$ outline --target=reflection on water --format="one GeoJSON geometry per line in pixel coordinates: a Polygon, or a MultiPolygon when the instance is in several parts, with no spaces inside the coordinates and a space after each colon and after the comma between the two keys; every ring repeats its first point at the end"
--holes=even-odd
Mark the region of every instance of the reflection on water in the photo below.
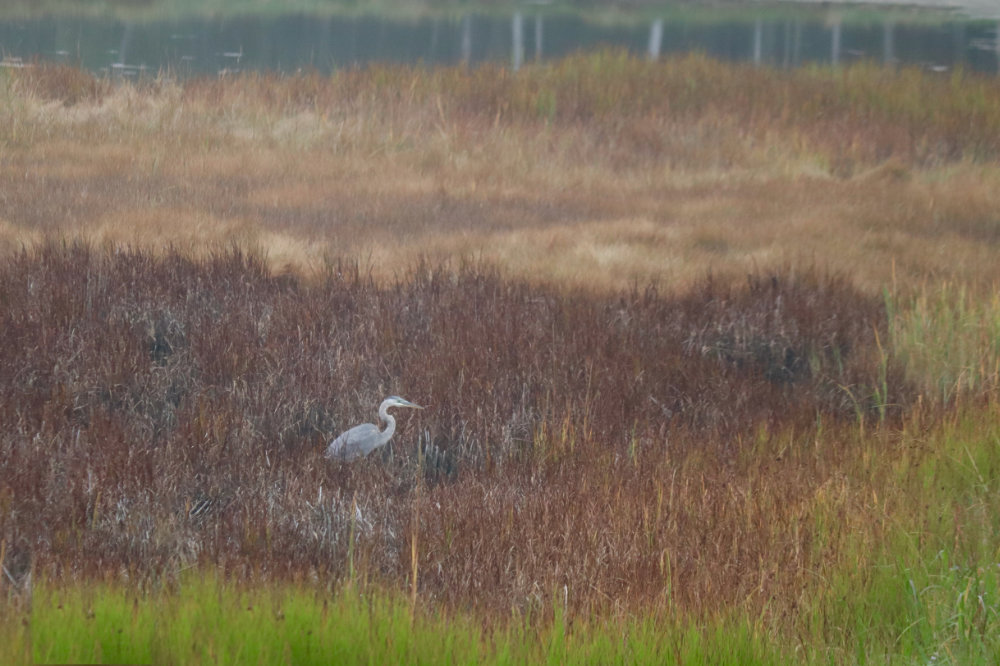
{"type": "Polygon", "coordinates": [[[685,22],[660,19],[637,25],[607,25],[591,23],[578,16],[547,16],[520,11],[508,18],[470,14],[456,19],[434,18],[403,20],[373,16],[341,17],[297,15],[262,18],[239,18],[134,24],[76,18],[58,18],[0,23],[0,53],[10,62],[37,58],[78,63],[93,70],[123,76],[168,70],[180,75],[209,74],[244,69],[289,72],[308,67],[322,71],[371,62],[397,62],[439,64],[502,62],[517,69],[530,60],[558,57],[577,51],[614,45],[655,59],[673,53],[699,51],[724,59],[790,67],[810,62],[839,64],[859,59],[908,64],[943,70],[959,65],[986,72],[1000,72],[1000,23],[962,20],[934,25],[899,23],[842,23],[834,14],[817,12],[814,18],[783,19],[766,16],[714,22],[685,22]]]}

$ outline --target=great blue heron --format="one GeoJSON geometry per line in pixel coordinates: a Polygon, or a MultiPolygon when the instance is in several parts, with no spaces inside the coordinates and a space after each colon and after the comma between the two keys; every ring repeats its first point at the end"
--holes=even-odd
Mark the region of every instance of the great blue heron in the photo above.
{"type": "Polygon", "coordinates": [[[381,403],[378,411],[380,419],[386,423],[386,428],[381,432],[375,424],[363,424],[353,427],[339,435],[327,448],[325,455],[329,459],[347,462],[366,456],[376,449],[386,444],[394,433],[396,423],[394,417],[386,411],[392,407],[405,407],[419,409],[424,408],[397,396],[390,396],[381,403]]]}

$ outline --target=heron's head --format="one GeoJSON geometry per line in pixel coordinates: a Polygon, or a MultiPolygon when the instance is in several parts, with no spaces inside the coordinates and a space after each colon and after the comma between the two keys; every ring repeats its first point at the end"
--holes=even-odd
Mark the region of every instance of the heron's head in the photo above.
{"type": "Polygon", "coordinates": [[[387,407],[405,407],[419,409],[424,409],[424,407],[411,402],[398,396],[390,396],[384,401],[387,403],[387,407]]]}

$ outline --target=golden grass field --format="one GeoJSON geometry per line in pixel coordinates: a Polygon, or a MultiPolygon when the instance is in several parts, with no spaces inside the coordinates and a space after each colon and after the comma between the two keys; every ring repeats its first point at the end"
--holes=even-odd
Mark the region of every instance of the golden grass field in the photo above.
{"type": "Polygon", "coordinates": [[[239,79],[110,86],[70,70],[7,74],[2,119],[0,239],[8,250],[50,235],[155,248],[170,245],[198,250],[235,241],[260,247],[274,266],[308,273],[332,256],[358,257],[378,275],[389,277],[418,261],[475,257],[532,280],[610,290],[652,279],[679,289],[708,272],[739,275],[772,267],[812,265],[848,275],[860,287],[871,292],[894,280],[906,286],[944,280],[990,286],[1000,277],[994,246],[999,234],[995,211],[1000,207],[1000,176],[986,126],[970,132],[976,107],[951,109],[939,99],[959,87],[984,111],[995,110],[1000,98],[994,82],[969,75],[945,78],[909,71],[895,75],[861,65],[842,72],[766,72],[692,57],[656,66],[610,53],[527,70],[515,76],[499,69],[438,72],[405,68],[342,73],[328,79],[312,73],[286,79],[251,74],[239,79]],[[586,70],[590,83],[575,82],[573,68],[586,70]]]}

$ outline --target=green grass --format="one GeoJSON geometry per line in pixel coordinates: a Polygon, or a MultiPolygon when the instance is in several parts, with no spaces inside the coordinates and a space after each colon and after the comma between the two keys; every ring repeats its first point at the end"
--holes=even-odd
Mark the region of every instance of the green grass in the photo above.
{"type": "Polygon", "coordinates": [[[886,302],[891,324],[891,341],[895,356],[906,369],[907,378],[918,384],[927,398],[935,402],[949,403],[967,396],[995,395],[1000,382],[1000,295],[994,290],[985,296],[974,295],[961,285],[944,283],[935,287],[922,289],[909,299],[894,297],[886,291],[886,302]]]}
{"type": "Polygon", "coordinates": [[[346,586],[332,593],[320,587],[288,584],[254,587],[224,583],[212,577],[191,576],[173,588],[143,593],[121,585],[104,583],[42,584],[35,591],[29,622],[9,609],[0,628],[0,659],[6,664],[22,663],[29,653],[34,663],[211,663],[215,664],[330,663],[424,663],[447,664],[497,663],[507,664],[666,663],[763,664],[784,662],[780,653],[768,645],[759,629],[746,622],[720,619],[700,626],[670,618],[605,621],[568,620],[556,603],[545,617],[527,621],[512,620],[506,627],[486,629],[472,617],[420,611],[414,615],[405,597],[379,589],[346,586]]]}
{"type": "MultiPolygon", "coordinates": [[[[883,487],[861,511],[881,535],[874,544],[855,534],[849,537],[841,553],[842,565],[821,579],[803,624],[803,643],[814,661],[837,663],[920,663],[995,664],[1000,656],[1000,429],[995,408],[971,410],[954,421],[941,424],[928,433],[921,426],[908,429],[898,446],[900,454],[885,472],[883,487]]],[[[874,465],[880,468],[890,456],[882,455],[874,465]]]]}

